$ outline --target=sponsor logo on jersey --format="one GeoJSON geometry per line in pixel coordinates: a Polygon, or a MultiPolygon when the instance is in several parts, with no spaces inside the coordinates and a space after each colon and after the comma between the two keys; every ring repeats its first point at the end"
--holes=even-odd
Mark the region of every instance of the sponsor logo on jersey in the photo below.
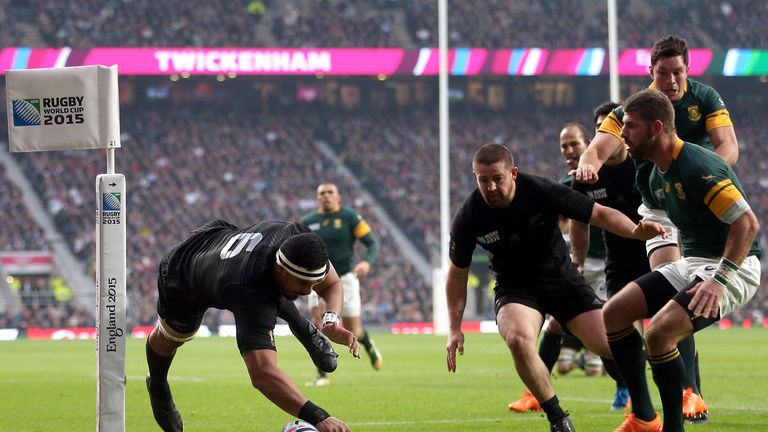
{"type": "Polygon", "coordinates": [[[488,244],[493,243],[500,240],[500,235],[497,229],[487,234],[477,237],[476,239],[479,244],[488,244]]]}
{"type": "Polygon", "coordinates": [[[701,119],[702,115],[700,109],[697,105],[693,105],[688,107],[687,106],[689,120],[693,122],[697,122],[701,119]]]}
{"type": "Polygon", "coordinates": [[[675,191],[677,198],[681,200],[685,200],[686,196],[682,183],[676,182],[675,184],[674,182],[675,191]]]}
{"type": "Polygon", "coordinates": [[[592,191],[588,191],[587,193],[588,197],[595,201],[598,200],[607,198],[607,192],[606,188],[599,188],[601,189],[596,189],[592,191]]]}
{"type": "Polygon", "coordinates": [[[334,225],[333,225],[335,229],[341,229],[342,225],[342,220],[339,218],[335,218],[333,222],[334,225]]]}

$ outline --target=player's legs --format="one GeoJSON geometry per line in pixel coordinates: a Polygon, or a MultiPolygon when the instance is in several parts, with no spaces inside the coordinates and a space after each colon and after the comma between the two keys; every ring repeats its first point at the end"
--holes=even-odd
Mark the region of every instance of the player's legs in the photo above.
{"type": "MultiPolygon", "coordinates": [[[[572,334],[563,334],[559,357],[557,358],[556,369],[559,375],[564,375],[577,367],[577,358],[579,353],[582,349],[584,347],[582,342],[577,337],[572,334]]],[[[556,320],[552,319],[552,321],[557,322],[556,320]]]]}
{"type": "Polygon", "coordinates": [[[151,332],[146,342],[146,355],[149,372],[146,378],[146,384],[149,395],[154,418],[160,427],[165,431],[179,432],[183,430],[183,423],[180,415],[174,403],[169,383],[167,379],[169,370],[175,355],[177,348],[193,338],[196,332],[184,333],[173,330],[162,317],[158,324],[151,332]]]}
{"type": "Polygon", "coordinates": [[[166,255],[161,261],[159,268],[157,309],[159,317],[157,326],[151,331],[146,344],[146,356],[148,367],[146,382],[154,417],[159,426],[165,431],[179,432],[183,430],[183,425],[181,417],[174,403],[168,380],[168,372],[175,356],[177,348],[193,338],[201,324],[205,310],[184,304],[184,297],[178,294],[185,290],[175,278],[168,275],[168,263],[171,255],[166,255]],[[181,297],[179,302],[177,297],[181,297]]]}
{"type": "MultiPolygon", "coordinates": [[[[560,354],[562,340],[564,332],[557,320],[550,316],[547,316],[539,345],[538,354],[545,366],[546,370],[550,373],[558,362],[560,354]]],[[[517,412],[538,411],[542,410],[537,400],[530,391],[524,390],[521,398],[512,402],[508,405],[509,410],[517,412]]]]}
{"type": "Polygon", "coordinates": [[[350,272],[343,275],[341,278],[343,289],[343,310],[341,315],[343,323],[346,328],[357,336],[358,340],[364,347],[370,359],[372,367],[376,370],[381,369],[383,362],[383,358],[375,343],[367,331],[362,325],[361,316],[362,308],[360,292],[360,281],[354,273],[350,272]]]}
{"type": "Polygon", "coordinates": [[[562,345],[564,337],[564,331],[558,321],[549,315],[546,319],[545,331],[543,332],[539,346],[538,352],[548,371],[552,371],[555,366],[559,364],[562,345]]]}
{"type": "Polygon", "coordinates": [[[693,325],[686,311],[676,302],[670,301],[657,313],[653,316],[646,331],[645,338],[654,379],[659,390],[664,414],[664,430],[673,432],[678,431],[683,431],[683,406],[682,401],[683,381],[685,370],[677,345],[679,341],[693,333],[693,325]]]}
{"type": "MultiPolygon", "coordinates": [[[[610,299],[603,307],[603,319],[609,345],[616,365],[629,391],[632,402],[632,415],[641,421],[651,421],[656,417],[656,413],[651,402],[647,380],[645,374],[646,353],[644,349],[642,337],[633,324],[637,320],[645,318],[648,313],[648,304],[644,293],[638,283],[631,282],[610,299]]],[[[666,295],[667,299],[674,295],[673,291],[666,295]]]]}
{"type": "Polygon", "coordinates": [[[497,318],[499,333],[506,344],[512,355],[518,375],[540,404],[551,423],[568,416],[560,406],[549,378],[549,372],[536,351],[536,341],[543,322],[543,315],[537,310],[525,305],[517,303],[506,303],[498,309],[497,318]]]}

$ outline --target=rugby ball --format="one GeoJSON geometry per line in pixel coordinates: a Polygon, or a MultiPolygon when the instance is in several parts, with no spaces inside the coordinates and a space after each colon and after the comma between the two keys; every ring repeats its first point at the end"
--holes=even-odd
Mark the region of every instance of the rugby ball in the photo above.
{"type": "Polygon", "coordinates": [[[317,432],[318,430],[312,425],[303,421],[299,420],[295,420],[290,422],[284,426],[281,430],[281,432],[317,432]]]}

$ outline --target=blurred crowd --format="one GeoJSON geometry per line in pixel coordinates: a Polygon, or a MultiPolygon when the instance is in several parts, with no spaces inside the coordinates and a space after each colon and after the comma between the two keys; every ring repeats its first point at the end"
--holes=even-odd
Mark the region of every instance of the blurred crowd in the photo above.
{"type": "MultiPolygon", "coordinates": [[[[128,180],[128,282],[129,326],[150,324],[155,320],[156,269],[163,252],[184,237],[188,231],[212,218],[224,218],[240,226],[269,218],[296,220],[315,207],[314,192],[318,182],[336,181],[345,201],[366,217],[382,244],[379,258],[364,286],[364,320],[370,323],[431,320],[431,289],[400,251],[385,226],[375,218],[361,191],[368,191],[431,263],[437,262],[439,235],[438,131],[436,110],[413,107],[387,113],[313,112],[254,116],[193,101],[168,107],[127,107],[122,111],[123,148],[118,151],[117,166],[128,180]],[[337,172],[334,163],[317,155],[313,142],[325,141],[361,181],[355,185],[337,172]]],[[[40,46],[84,48],[95,46],[242,47],[382,47],[413,48],[437,45],[437,0],[312,0],[220,0],[201,2],[132,0],[30,1],[0,0],[0,46],[40,46]]],[[[477,2],[449,0],[449,44],[453,47],[513,48],[518,47],[564,48],[606,46],[605,2],[589,0],[524,1],[520,0],[484,0],[477,2]]],[[[531,107],[520,113],[459,110],[451,113],[451,213],[472,190],[471,158],[478,145],[493,141],[511,147],[522,170],[558,180],[566,171],[557,149],[560,125],[575,120],[590,125],[589,113],[579,109],[531,107]]],[[[618,2],[619,42],[623,48],[650,46],[662,34],[679,32],[681,16],[686,20],[686,36],[691,47],[728,48],[763,48],[768,45],[768,3],[752,0],[688,0],[684,1],[634,0],[618,2]]],[[[105,154],[97,150],[15,155],[74,254],[86,264],[84,270],[93,274],[94,255],[93,180],[105,170],[105,154]]],[[[737,171],[763,227],[768,227],[768,135],[761,126],[763,105],[729,101],[742,153],[737,171]]],[[[0,326],[58,326],[91,323],[93,312],[77,307],[71,299],[56,297],[50,277],[33,276],[16,281],[23,308],[13,316],[0,314],[0,326]]],[[[0,164],[0,209],[0,251],[51,249],[43,233],[30,216],[17,189],[0,164]]],[[[212,325],[231,322],[230,314],[211,312],[205,321],[212,325]]],[[[768,244],[768,228],[761,232],[763,245],[768,244]]],[[[0,122],[0,137],[6,136],[5,122],[0,122]]]]}
{"type": "MultiPolygon", "coordinates": [[[[191,229],[213,218],[223,218],[241,226],[272,218],[295,220],[315,208],[314,193],[317,183],[331,181],[338,183],[345,204],[353,206],[368,219],[382,244],[380,256],[364,286],[364,319],[371,323],[431,320],[431,289],[400,251],[386,228],[374,216],[360,190],[368,190],[421,251],[435,263],[438,255],[439,217],[437,120],[435,113],[416,109],[386,116],[334,113],[319,115],[265,115],[227,114],[198,103],[169,110],[125,110],[121,122],[123,146],[117,153],[117,172],[125,173],[128,184],[128,304],[130,326],[151,324],[155,318],[157,265],[164,251],[180,240],[191,229]],[[359,186],[338,174],[333,162],[318,156],[313,141],[328,142],[342,162],[362,180],[359,186]]],[[[471,158],[478,145],[491,141],[512,148],[518,166],[524,171],[555,179],[562,177],[567,169],[558,152],[559,127],[573,119],[589,125],[589,112],[533,108],[522,118],[505,113],[480,115],[458,114],[451,117],[451,187],[452,213],[475,186],[471,171],[471,158]]],[[[104,170],[105,158],[103,151],[73,151],[15,155],[75,253],[88,264],[93,274],[94,233],[92,207],[93,179],[104,170]]],[[[741,163],[736,168],[763,227],[768,225],[768,149],[755,107],[742,106],[734,111],[743,160],[757,161],[753,164],[741,163]]],[[[28,216],[13,187],[0,193],[2,207],[20,212],[13,217],[4,218],[0,248],[46,248],[44,238],[28,216]]],[[[206,322],[212,325],[232,322],[230,314],[211,311],[206,322]]],[[[36,314],[45,314],[45,306],[34,308],[36,314]]],[[[45,324],[57,314],[47,313],[45,324]]],[[[764,245],[768,230],[761,230],[764,245]]],[[[65,322],[71,314],[59,314],[65,322]]]]}
{"type": "MultiPolygon", "coordinates": [[[[152,1],[148,0],[98,0],[66,1],[30,0],[26,2],[0,0],[0,46],[67,46],[81,48],[97,46],[257,47],[272,46],[295,47],[386,47],[408,48],[438,45],[437,0],[327,0],[303,1],[247,0],[192,2],[181,0],[152,1]]],[[[484,0],[476,2],[449,0],[449,45],[453,47],[514,48],[523,47],[564,48],[605,47],[607,39],[607,14],[605,1],[577,0],[554,0],[542,2],[519,0],[484,0]]],[[[686,35],[692,47],[727,48],[762,48],[768,44],[768,3],[757,0],[689,0],[672,2],[663,0],[634,0],[617,2],[619,41],[621,48],[650,47],[659,35],[678,33],[681,19],[694,30],[686,35]]]]}
{"type": "MultiPolygon", "coordinates": [[[[368,219],[382,245],[380,255],[366,283],[366,320],[373,322],[424,320],[431,316],[431,294],[421,276],[401,254],[384,226],[378,222],[360,195],[360,189],[338,174],[332,162],[317,157],[312,142],[315,128],[321,123],[318,118],[268,117],[253,118],[247,115],[226,115],[201,107],[194,111],[123,113],[123,148],[118,151],[116,170],[125,174],[128,182],[128,297],[129,325],[147,325],[155,320],[157,265],[164,251],[183,239],[187,232],[213,218],[223,218],[241,226],[272,218],[295,220],[315,208],[314,193],[318,183],[332,181],[338,184],[345,203],[354,207],[368,219]]],[[[82,201],[91,199],[93,178],[104,170],[105,156],[100,150],[21,154],[18,159],[75,253],[92,267],[95,249],[92,207],[82,201]]],[[[231,316],[211,312],[210,322],[229,323],[231,316]]]]}

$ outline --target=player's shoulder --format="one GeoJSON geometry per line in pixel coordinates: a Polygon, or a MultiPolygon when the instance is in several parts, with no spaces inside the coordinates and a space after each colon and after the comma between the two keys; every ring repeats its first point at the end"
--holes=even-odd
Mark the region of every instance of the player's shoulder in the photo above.
{"type": "Polygon", "coordinates": [[[337,213],[339,217],[346,218],[355,221],[363,218],[360,213],[351,207],[347,206],[342,206],[337,213]]]}
{"type": "Polygon", "coordinates": [[[477,216],[487,205],[481,195],[479,189],[475,188],[465,199],[460,206],[455,216],[454,223],[462,223],[471,220],[477,216]]]}
{"type": "Polygon", "coordinates": [[[319,219],[321,215],[319,213],[315,208],[311,211],[306,213],[301,219],[301,223],[306,225],[307,224],[311,223],[319,219]]]}
{"type": "Polygon", "coordinates": [[[726,107],[719,93],[712,87],[694,79],[688,78],[687,80],[688,92],[697,100],[719,106],[726,107]]]}
{"type": "Polygon", "coordinates": [[[684,175],[697,176],[701,173],[712,172],[716,170],[727,170],[728,166],[722,158],[712,151],[690,142],[684,142],[678,158],[678,170],[684,175]]]}
{"type": "Polygon", "coordinates": [[[519,186],[539,190],[545,190],[553,188],[569,188],[570,185],[566,185],[561,182],[557,182],[545,177],[539,175],[520,172],[516,181],[519,186]]]}

